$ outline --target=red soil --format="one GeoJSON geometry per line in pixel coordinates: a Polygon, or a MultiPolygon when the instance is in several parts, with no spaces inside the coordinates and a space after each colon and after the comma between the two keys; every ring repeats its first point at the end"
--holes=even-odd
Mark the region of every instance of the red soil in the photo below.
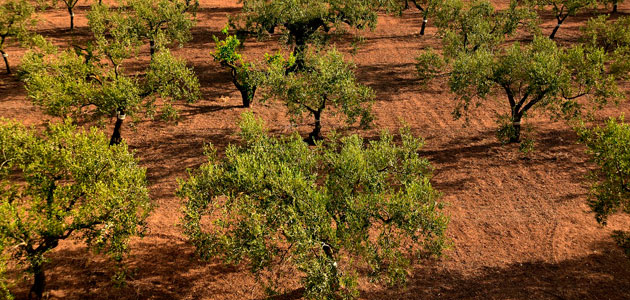
{"type": "MultiPolygon", "coordinates": [[[[609,236],[613,229],[629,229],[630,221],[624,217],[614,217],[606,228],[598,225],[586,204],[588,185],[584,177],[592,166],[572,130],[563,122],[551,120],[541,113],[525,121],[535,128],[536,151],[527,157],[520,154],[516,146],[502,146],[495,137],[495,114],[508,112],[508,108],[500,95],[472,112],[469,123],[451,118],[454,102],[443,82],[424,87],[415,79],[414,58],[422,48],[439,45],[430,22],[425,37],[418,36],[421,18],[417,11],[409,10],[402,17],[382,16],[375,31],[362,33],[367,39],[354,56],[346,55],[358,65],[357,76],[377,91],[375,130],[345,129],[335,120],[325,119],[324,130],[335,128],[373,138],[380,129],[396,130],[404,122],[427,141],[422,153],[435,165],[434,186],[443,193],[451,221],[449,229],[454,245],[445,258],[417,267],[407,287],[385,288],[361,280],[362,299],[630,299],[630,262],[609,236]]],[[[212,60],[209,54],[213,46],[212,35],[219,35],[229,15],[239,11],[236,1],[202,0],[197,25],[193,30],[194,41],[172,51],[194,67],[202,83],[203,99],[195,104],[180,106],[182,118],[177,125],[141,120],[133,130],[126,126],[122,134],[148,172],[152,196],[157,207],[150,219],[148,236],[133,240],[129,264],[134,273],[125,287],[116,288],[111,281],[113,267],[103,257],[86,252],[86,248],[66,241],[50,255],[47,290],[51,299],[262,299],[265,295],[246,269],[199,261],[178,228],[181,200],[172,195],[177,186],[176,179],[186,177],[185,168],[194,168],[203,163],[202,144],[211,142],[220,149],[235,141],[236,123],[244,109],[238,108],[240,96],[230,81],[229,73],[212,60]]],[[[28,101],[25,90],[15,77],[2,74],[0,78],[0,115],[36,125],[50,119],[28,101]]],[[[60,8],[44,13],[38,30],[59,45],[66,45],[72,40],[66,11],[60,8]]],[[[255,104],[251,110],[264,119],[275,132],[287,133],[293,130],[280,103],[255,104]]],[[[578,28],[589,15],[569,18],[556,37],[560,42],[570,43],[579,35],[578,28]]],[[[251,41],[246,48],[246,54],[253,58],[278,48],[277,43],[251,41]]],[[[85,16],[89,7],[83,6],[77,10],[75,39],[86,39],[89,33],[85,16]]],[[[296,299],[300,297],[297,280],[287,281],[287,293],[277,299],[296,299]]],[[[600,113],[600,119],[630,111],[623,103],[618,107],[609,107],[600,113]]],[[[19,280],[13,289],[19,300],[27,294],[29,282],[19,280]]],[[[25,50],[10,46],[11,63],[16,66],[25,50]]],[[[136,64],[147,64],[148,50],[146,46],[136,64]]],[[[548,17],[543,30],[549,33],[555,24],[548,17]]],[[[630,3],[619,6],[620,13],[630,13],[630,3]]],[[[339,48],[349,53],[349,41],[341,41],[339,48]]],[[[308,132],[308,123],[297,128],[303,133],[308,132]]],[[[19,279],[22,275],[16,270],[9,274],[19,279]]],[[[113,121],[104,128],[109,134],[113,121]]]]}

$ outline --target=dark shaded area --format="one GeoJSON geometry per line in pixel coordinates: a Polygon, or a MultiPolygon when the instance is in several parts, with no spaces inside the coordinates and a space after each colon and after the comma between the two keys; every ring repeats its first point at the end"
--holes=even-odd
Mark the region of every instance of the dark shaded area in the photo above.
{"type": "Polygon", "coordinates": [[[423,269],[415,274],[415,278],[404,288],[392,288],[374,292],[363,292],[362,297],[369,299],[524,299],[630,299],[630,260],[621,253],[617,246],[609,242],[602,242],[592,246],[600,253],[554,263],[542,262],[534,262],[516,263],[503,268],[484,268],[471,275],[467,275],[457,272],[440,269],[436,267],[423,269]]]}

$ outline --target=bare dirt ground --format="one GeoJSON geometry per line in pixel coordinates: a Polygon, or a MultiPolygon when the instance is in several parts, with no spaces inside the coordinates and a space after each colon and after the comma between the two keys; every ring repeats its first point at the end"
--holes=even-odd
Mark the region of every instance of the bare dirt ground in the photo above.
{"type": "MultiPolygon", "coordinates": [[[[609,236],[613,229],[629,229],[630,219],[614,217],[606,228],[598,225],[586,204],[588,186],[584,177],[593,166],[570,128],[563,121],[553,121],[540,112],[525,122],[535,127],[536,151],[525,158],[515,146],[502,146],[495,137],[495,115],[509,111],[500,95],[472,112],[469,124],[451,117],[455,102],[444,83],[436,82],[424,88],[415,78],[414,58],[423,48],[439,45],[430,22],[425,37],[418,36],[421,18],[416,10],[408,10],[400,17],[382,15],[375,31],[363,33],[366,39],[355,55],[351,55],[349,41],[341,40],[338,46],[358,65],[357,76],[377,92],[375,129],[362,131],[325,118],[324,130],[337,129],[373,138],[382,129],[397,130],[405,122],[427,142],[422,152],[436,167],[433,183],[443,194],[451,220],[449,234],[455,244],[445,258],[417,267],[407,287],[387,288],[361,281],[361,299],[630,299],[630,262],[609,236]]],[[[110,280],[114,269],[103,257],[87,252],[84,247],[65,241],[50,257],[47,287],[50,299],[263,299],[264,294],[246,269],[199,261],[178,228],[181,200],[173,195],[178,179],[186,176],[185,169],[197,167],[205,161],[202,148],[204,143],[212,143],[220,149],[235,141],[236,123],[244,109],[238,107],[241,97],[230,81],[229,73],[212,60],[210,53],[213,47],[212,35],[219,35],[228,15],[240,11],[236,1],[202,0],[193,41],[172,51],[178,56],[185,58],[198,74],[202,85],[203,99],[195,104],[179,106],[183,118],[176,124],[140,120],[135,129],[124,127],[123,136],[147,170],[153,199],[157,207],[150,219],[148,236],[133,241],[129,264],[133,274],[125,287],[116,288],[110,280]]],[[[28,101],[24,88],[15,77],[2,74],[0,78],[0,115],[38,126],[50,119],[28,101]]],[[[85,15],[89,8],[85,2],[79,2],[74,36],[68,32],[68,13],[61,8],[45,12],[38,30],[60,46],[89,36],[85,15]]],[[[275,133],[288,133],[293,131],[280,103],[256,104],[250,110],[264,119],[275,133]]],[[[580,15],[569,18],[556,37],[560,42],[571,43],[579,36],[579,27],[590,15],[580,15]]],[[[277,43],[252,41],[246,44],[246,55],[253,58],[278,48],[277,43]]],[[[276,299],[300,299],[297,280],[287,280],[287,292],[276,299]]],[[[600,119],[630,112],[626,104],[608,107],[600,113],[600,119]]],[[[17,281],[13,290],[19,300],[26,295],[30,281],[17,281]]],[[[17,65],[24,50],[12,46],[8,51],[12,65],[17,65]]],[[[135,64],[147,64],[148,50],[146,46],[135,64]]],[[[542,29],[549,33],[554,25],[550,17],[542,29]]],[[[629,3],[619,6],[622,14],[630,13],[629,3]]],[[[306,123],[297,128],[304,134],[309,129],[306,123]]],[[[109,135],[112,121],[104,128],[109,135]]],[[[22,277],[16,269],[11,276],[22,277]]]]}

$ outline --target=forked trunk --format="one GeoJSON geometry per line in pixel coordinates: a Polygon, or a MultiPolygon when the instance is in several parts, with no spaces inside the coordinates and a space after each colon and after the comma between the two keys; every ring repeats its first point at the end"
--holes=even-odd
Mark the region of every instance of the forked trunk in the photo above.
{"type": "Polygon", "coordinates": [[[121,132],[121,128],[123,123],[126,116],[123,109],[122,111],[122,109],[117,112],[117,118],[114,129],[113,133],[110,140],[110,146],[120,144],[122,141],[121,132]]]}

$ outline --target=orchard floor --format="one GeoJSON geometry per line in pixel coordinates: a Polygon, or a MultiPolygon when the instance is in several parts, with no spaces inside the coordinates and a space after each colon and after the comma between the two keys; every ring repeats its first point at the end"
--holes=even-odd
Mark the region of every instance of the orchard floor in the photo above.
{"type": "MultiPolygon", "coordinates": [[[[630,299],[630,262],[609,236],[614,229],[629,229],[630,218],[613,217],[606,228],[597,224],[586,203],[588,188],[585,177],[593,167],[572,130],[562,121],[552,121],[542,112],[525,121],[535,129],[530,135],[536,140],[534,152],[527,156],[520,153],[517,146],[499,144],[495,136],[495,115],[509,111],[501,95],[472,111],[468,123],[453,119],[451,113],[455,105],[444,82],[422,86],[415,78],[414,58],[423,48],[440,46],[430,22],[425,36],[419,37],[420,13],[409,9],[401,16],[382,16],[375,31],[362,33],[366,38],[353,56],[349,37],[340,39],[337,46],[358,65],[357,76],[377,92],[377,100],[373,108],[377,120],[370,131],[345,126],[336,119],[325,119],[323,127],[374,138],[381,129],[396,130],[406,123],[427,142],[421,153],[435,166],[433,184],[443,195],[451,220],[448,232],[454,244],[444,258],[426,263],[413,271],[408,286],[388,289],[361,279],[361,299],[630,299]]],[[[140,120],[134,130],[126,125],[123,135],[147,171],[152,196],[157,207],[150,219],[148,236],[133,241],[129,267],[133,272],[126,286],[117,289],[110,280],[114,270],[105,258],[88,252],[72,242],[65,242],[50,255],[48,282],[49,299],[264,299],[264,293],[247,269],[198,260],[178,227],[181,201],[173,195],[178,179],[186,176],[186,168],[194,168],[205,162],[202,146],[209,142],[221,149],[236,141],[236,123],[244,109],[239,107],[240,96],[232,84],[229,73],[212,60],[213,34],[218,36],[229,15],[240,11],[236,1],[202,0],[192,42],[172,50],[177,56],[185,58],[198,74],[202,85],[203,99],[191,105],[180,105],[181,118],[177,124],[140,120]]],[[[51,119],[28,101],[24,88],[15,77],[2,74],[0,78],[0,115],[37,126],[51,119]]],[[[88,39],[86,2],[80,2],[74,35],[68,31],[68,14],[61,8],[45,13],[38,30],[60,46],[88,39]]],[[[256,104],[250,109],[265,120],[275,134],[287,134],[294,130],[281,103],[256,104]]],[[[562,43],[575,42],[587,14],[569,18],[556,38],[562,43]]],[[[278,50],[278,43],[250,41],[246,45],[246,56],[258,59],[262,53],[278,50]]],[[[274,299],[300,299],[299,280],[292,278],[285,281],[286,293],[274,299]]],[[[618,107],[610,106],[599,114],[599,119],[630,112],[625,102],[618,107]]],[[[30,279],[18,281],[13,290],[19,300],[25,297],[30,279]]],[[[7,50],[14,68],[24,51],[13,46],[7,50]]],[[[134,65],[142,66],[148,63],[148,47],[144,47],[134,65]]],[[[546,34],[554,27],[549,15],[543,29],[546,34]]],[[[630,14],[630,3],[619,6],[621,14],[630,14]]],[[[308,132],[308,121],[297,127],[303,135],[308,132]]],[[[113,121],[103,128],[109,134],[113,121]]],[[[9,275],[22,278],[17,269],[9,275]]]]}

